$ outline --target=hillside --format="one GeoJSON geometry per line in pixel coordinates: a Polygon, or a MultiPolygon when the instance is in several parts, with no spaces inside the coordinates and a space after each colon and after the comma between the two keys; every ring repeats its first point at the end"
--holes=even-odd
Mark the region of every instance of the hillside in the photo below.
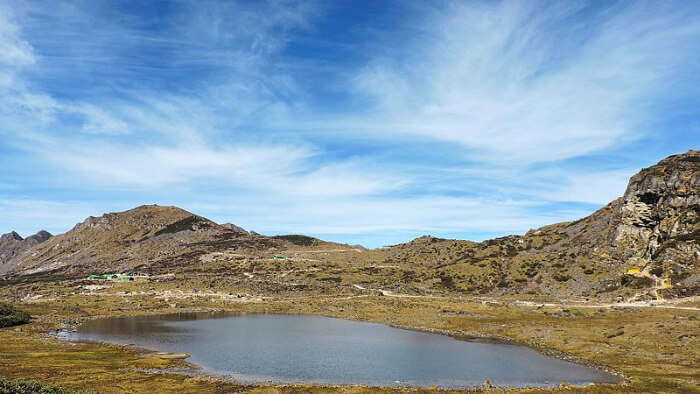
{"type": "MultiPolygon", "coordinates": [[[[263,236],[231,224],[222,225],[175,207],[143,206],[127,211],[89,218],[69,231],[24,250],[3,246],[0,251],[5,256],[15,250],[0,270],[6,277],[80,277],[89,274],[130,270],[153,274],[173,273],[220,286],[244,286],[252,290],[287,291],[311,290],[326,293],[369,291],[401,294],[527,294],[565,297],[620,298],[628,300],[697,295],[700,289],[700,151],[690,151],[664,160],[633,175],[623,196],[583,219],[546,226],[526,233],[479,242],[422,237],[407,243],[373,250],[328,242],[302,235],[263,236]]],[[[18,241],[12,235],[4,236],[2,245],[16,245],[18,241]]]]}
{"type": "Polygon", "coordinates": [[[230,223],[220,225],[210,220],[178,208],[153,205],[145,205],[123,212],[109,213],[99,217],[89,217],[66,233],[52,237],[46,242],[22,249],[13,246],[20,241],[4,242],[0,252],[4,254],[14,253],[0,268],[0,273],[9,278],[28,276],[50,279],[54,275],[62,277],[81,277],[90,274],[108,273],[128,271],[155,274],[183,272],[221,271],[220,263],[240,262],[240,256],[246,256],[247,260],[266,257],[278,251],[299,245],[320,248],[326,247],[351,249],[347,246],[332,243],[301,235],[289,235],[270,237],[247,231],[230,223]]]}
{"type": "Polygon", "coordinates": [[[201,254],[220,248],[259,248],[269,243],[264,238],[219,225],[209,220],[175,207],[165,207],[152,205],[138,207],[129,211],[106,214],[100,217],[90,217],[66,233],[56,236],[9,261],[4,269],[10,275],[24,275],[53,272],[63,275],[110,272],[129,270],[151,270],[157,267],[186,264],[201,254]]]}
{"type": "Polygon", "coordinates": [[[631,178],[624,195],[589,216],[577,221],[554,224],[530,231],[522,236],[508,236],[478,243],[425,237],[390,248],[386,261],[413,266],[427,266],[435,269],[442,285],[452,291],[486,293],[519,293],[592,296],[610,292],[624,296],[641,298],[668,295],[694,295],[700,292],[700,151],[689,151],[665,159],[653,166],[642,170],[631,178]]]}

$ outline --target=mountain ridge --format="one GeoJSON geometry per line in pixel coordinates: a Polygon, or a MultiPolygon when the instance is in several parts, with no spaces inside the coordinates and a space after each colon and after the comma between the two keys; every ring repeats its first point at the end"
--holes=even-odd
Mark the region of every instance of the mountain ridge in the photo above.
{"type": "Polygon", "coordinates": [[[0,236],[0,268],[14,258],[34,246],[44,242],[53,236],[45,230],[40,230],[40,231],[26,238],[22,238],[17,232],[13,231],[0,236]]]}
{"type": "Polygon", "coordinates": [[[575,221],[551,224],[520,235],[510,235],[480,242],[444,239],[427,236],[386,248],[366,250],[302,235],[264,236],[228,223],[223,225],[176,207],[145,205],[129,210],[86,219],[68,232],[50,238],[10,258],[10,264],[0,265],[0,275],[19,276],[38,273],[59,272],[72,275],[119,270],[165,271],[174,267],[189,269],[205,257],[212,261],[223,261],[218,270],[234,269],[235,261],[212,256],[242,254],[252,259],[289,250],[315,252],[327,249],[359,252],[355,260],[342,257],[343,267],[327,259],[315,269],[339,273],[326,281],[304,278],[307,282],[322,286],[343,285],[361,262],[381,266],[394,266],[402,271],[400,279],[391,281],[396,271],[366,276],[365,281],[377,281],[414,292],[505,293],[526,293],[547,295],[590,296],[608,293],[634,297],[679,296],[697,294],[700,277],[700,151],[691,150],[681,154],[670,156],[632,176],[624,194],[590,215],[575,221]]]}

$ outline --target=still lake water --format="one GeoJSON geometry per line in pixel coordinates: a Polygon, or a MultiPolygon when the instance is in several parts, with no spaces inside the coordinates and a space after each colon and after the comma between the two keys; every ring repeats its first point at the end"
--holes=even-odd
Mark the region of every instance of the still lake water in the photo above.
{"type": "Polygon", "coordinates": [[[246,315],[184,313],[173,315],[101,319],[87,322],[70,335],[71,339],[135,345],[161,351],[190,353],[189,361],[199,364],[207,372],[227,375],[243,381],[309,382],[333,384],[353,384],[386,385],[405,384],[423,386],[463,387],[481,385],[487,378],[495,385],[512,386],[551,386],[565,381],[575,384],[594,382],[616,382],[617,378],[601,371],[545,356],[527,347],[505,344],[463,341],[446,336],[394,328],[379,324],[305,315],[250,314],[246,315]]]}

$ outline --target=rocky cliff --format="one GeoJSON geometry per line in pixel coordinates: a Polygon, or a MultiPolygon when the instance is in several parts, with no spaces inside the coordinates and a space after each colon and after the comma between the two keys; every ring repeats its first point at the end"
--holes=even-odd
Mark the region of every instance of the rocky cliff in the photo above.
{"type": "Polygon", "coordinates": [[[611,246],[616,249],[618,257],[623,260],[639,259],[642,263],[660,265],[675,264],[684,265],[686,269],[700,258],[700,250],[697,245],[700,240],[700,151],[690,151],[685,154],[672,156],[649,168],[644,169],[632,177],[620,204],[619,212],[620,222],[617,227],[611,246]]]}
{"type": "Polygon", "coordinates": [[[477,293],[523,293],[561,295],[597,296],[608,293],[628,298],[658,298],[667,295],[692,295],[700,293],[700,151],[689,151],[665,159],[653,166],[642,170],[631,178],[624,195],[589,216],[574,222],[559,223],[532,230],[522,236],[509,236],[478,243],[425,237],[391,248],[385,261],[434,267],[440,280],[439,285],[454,291],[477,293]]]}

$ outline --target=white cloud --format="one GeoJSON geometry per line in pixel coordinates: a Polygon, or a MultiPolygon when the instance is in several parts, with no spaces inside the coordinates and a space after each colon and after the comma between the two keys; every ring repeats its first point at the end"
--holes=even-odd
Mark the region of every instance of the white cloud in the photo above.
{"type": "Polygon", "coordinates": [[[367,120],[349,117],[336,125],[340,128],[350,127],[362,131],[411,135],[457,143],[469,149],[472,157],[483,161],[544,162],[570,158],[601,150],[641,135],[639,128],[647,118],[648,105],[661,90],[675,82],[686,58],[697,51],[700,37],[700,19],[673,3],[627,3],[606,7],[604,13],[592,14],[579,3],[504,2],[454,2],[420,27],[423,39],[409,43],[410,56],[399,52],[378,55],[356,78],[353,91],[375,102],[367,120]]]}
{"type": "Polygon", "coordinates": [[[561,175],[565,181],[552,190],[540,193],[538,197],[552,201],[560,201],[579,202],[604,205],[623,195],[630,177],[638,170],[616,170],[612,171],[572,172],[561,175]]]}
{"type": "Polygon", "coordinates": [[[127,122],[114,116],[102,108],[91,104],[82,104],[73,110],[80,114],[85,118],[82,126],[82,130],[87,133],[96,134],[121,134],[126,133],[130,130],[127,122]]]}
{"type": "Polygon", "coordinates": [[[21,38],[19,28],[13,20],[13,16],[8,8],[0,6],[0,66],[5,66],[18,67],[33,64],[35,60],[32,46],[26,41],[21,38]]]}
{"type": "MultiPolygon", "coordinates": [[[[99,203],[54,203],[20,196],[0,201],[0,218],[37,229],[47,223],[67,229],[87,215],[131,207],[131,203],[108,201],[125,189],[136,206],[143,198],[178,206],[268,233],[364,234],[408,231],[445,233],[472,231],[521,232],[538,225],[584,216],[584,210],[544,212],[535,201],[605,203],[620,195],[630,174],[626,164],[604,169],[579,167],[574,173],[557,166],[557,161],[603,150],[644,135],[636,131],[655,95],[684,71],[684,59],[697,51],[700,20],[664,4],[630,3],[603,7],[607,11],[580,18],[581,6],[564,3],[505,2],[453,2],[445,9],[427,11],[412,30],[420,39],[401,37],[400,45],[377,38],[377,50],[361,54],[371,60],[360,69],[308,59],[286,58],[283,53],[294,29],[312,29],[318,3],[271,1],[254,11],[247,2],[179,3],[189,9],[163,25],[163,35],[142,32],[138,15],[127,15],[118,23],[102,14],[104,26],[77,3],[53,7],[62,24],[60,36],[41,26],[39,17],[23,31],[23,20],[0,6],[0,144],[24,159],[22,166],[49,169],[42,187],[74,193],[89,192],[99,203]],[[328,81],[353,104],[336,112],[316,103],[315,91],[294,70],[329,66],[337,76],[328,81]],[[442,145],[422,142],[446,142],[457,148],[444,161],[434,152],[423,157],[420,153],[442,145]],[[70,48],[65,57],[45,57],[39,48],[70,48]],[[382,153],[376,139],[388,139],[401,154],[382,153]],[[173,69],[188,76],[186,85],[167,80],[173,69]],[[78,86],[71,85],[73,74],[90,76],[78,86]],[[405,147],[416,153],[415,159],[403,154],[405,147]],[[336,148],[346,141],[361,147],[336,148]],[[365,102],[367,111],[357,110],[365,102]]],[[[24,181],[0,177],[1,181],[22,189],[24,181]]],[[[39,5],[33,14],[50,19],[39,5]]]]}
{"type": "Polygon", "coordinates": [[[232,222],[253,230],[268,234],[300,233],[313,234],[374,234],[377,241],[382,241],[384,233],[397,232],[444,233],[488,232],[522,233],[534,227],[584,216],[585,211],[559,210],[537,211],[537,205],[529,202],[493,199],[448,197],[439,195],[428,195],[412,197],[374,197],[368,196],[326,199],[322,196],[312,199],[280,199],[273,196],[261,196],[231,195],[227,196],[208,196],[202,200],[189,202],[186,207],[221,222],[232,222]]]}

